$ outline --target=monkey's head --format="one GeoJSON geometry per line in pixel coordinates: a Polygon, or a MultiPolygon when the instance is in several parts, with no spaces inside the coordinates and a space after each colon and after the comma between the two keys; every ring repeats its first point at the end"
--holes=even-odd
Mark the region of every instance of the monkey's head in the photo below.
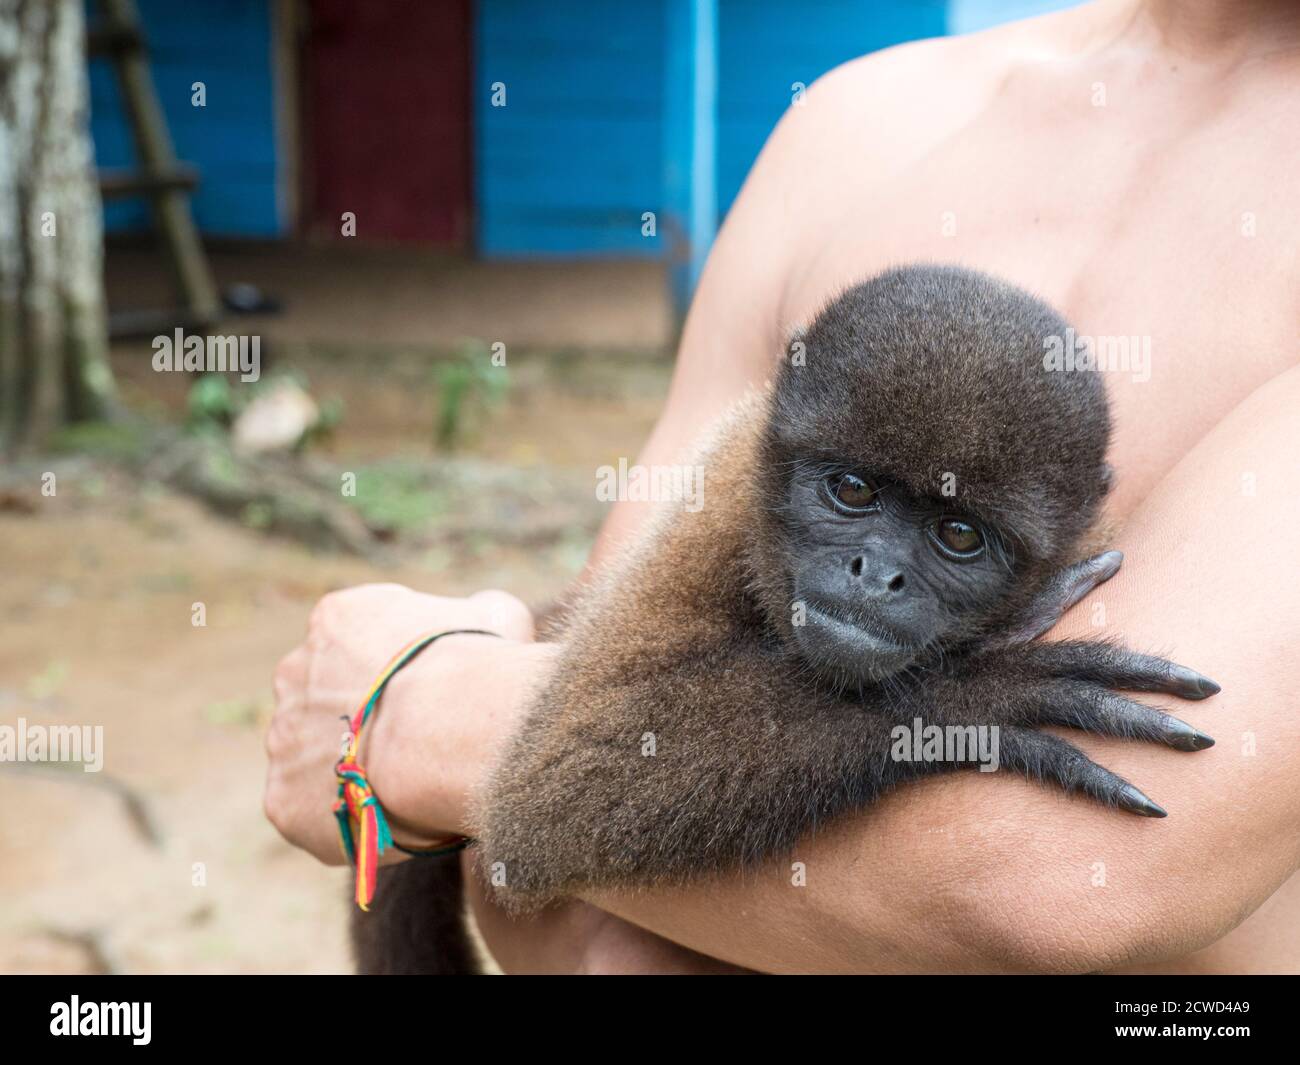
{"type": "Polygon", "coordinates": [[[1095,522],[1110,479],[1105,457],[1111,426],[1103,387],[1097,372],[1047,370],[1043,364],[1051,343],[1066,343],[1068,324],[1045,303],[1008,284],[960,267],[914,266],[892,270],[852,288],[825,307],[785,360],[776,381],[760,449],[756,497],[768,504],[758,515],[750,577],[769,622],[800,657],[824,677],[842,684],[873,682],[968,648],[1015,620],[1052,572],[1073,561],[1082,536],[1095,522]]]}

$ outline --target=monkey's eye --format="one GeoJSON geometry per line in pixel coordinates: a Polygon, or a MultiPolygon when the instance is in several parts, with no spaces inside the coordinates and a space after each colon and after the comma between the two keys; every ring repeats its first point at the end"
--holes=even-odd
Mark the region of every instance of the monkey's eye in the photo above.
{"type": "Polygon", "coordinates": [[[943,518],[935,526],[935,535],[944,549],[952,555],[964,558],[972,558],[980,553],[984,546],[983,538],[979,530],[966,522],[953,518],[943,518]]]}
{"type": "Polygon", "coordinates": [[[870,483],[852,474],[837,474],[828,479],[827,488],[837,506],[844,511],[860,512],[872,509],[878,505],[878,489],[870,483]]]}

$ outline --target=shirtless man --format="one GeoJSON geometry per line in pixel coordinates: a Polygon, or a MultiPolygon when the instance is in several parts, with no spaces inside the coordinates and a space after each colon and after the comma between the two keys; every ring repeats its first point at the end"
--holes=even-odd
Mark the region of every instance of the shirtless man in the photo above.
{"type": "MultiPolygon", "coordinates": [[[[732,398],[769,375],[788,331],[849,282],[906,260],[953,261],[1002,275],[1044,296],[1089,336],[1150,338],[1150,368],[1105,374],[1115,416],[1113,515],[1126,567],[1048,636],[1096,635],[1098,622],[1131,645],[1193,663],[1224,684],[1213,704],[1179,706],[1179,713],[1220,740],[1193,765],[1152,746],[1070,735],[1090,755],[1158,798],[1171,815],[1155,822],[1122,817],[1018,780],[944,775],[896,791],[872,810],[837,822],[800,846],[808,886],[792,890],[785,861],[765,875],[645,894],[592,896],[529,922],[509,922],[480,895],[473,904],[487,942],[507,971],[700,971],[733,965],[775,972],[1300,972],[1300,723],[1294,696],[1300,635],[1300,466],[1295,438],[1300,419],[1300,221],[1293,199],[1300,182],[1300,6],[1288,0],[1112,0],[975,35],[906,45],[847,64],[823,77],[775,130],[718,236],[687,323],[670,399],[640,461],[669,463],[732,398]]],[[[554,656],[554,647],[533,643],[527,610],[503,592],[450,601],[384,585],[327,596],[314,613],[307,641],[280,665],[266,808],[282,833],[324,860],[339,860],[329,811],[338,722],[398,645],[428,628],[492,627],[513,638],[454,637],[435,645],[392,683],[371,741],[371,776],[407,838],[468,831],[467,803],[554,656]]],[[[595,549],[603,557],[646,517],[647,507],[617,505],[595,549]]]]}

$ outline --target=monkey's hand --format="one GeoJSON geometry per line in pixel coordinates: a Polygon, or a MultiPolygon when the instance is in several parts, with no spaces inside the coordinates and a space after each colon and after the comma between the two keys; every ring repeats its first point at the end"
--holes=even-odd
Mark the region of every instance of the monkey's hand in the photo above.
{"type": "Polygon", "coordinates": [[[1064,739],[1036,730],[1043,725],[1065,726],[1099,734],[1157,742],[1186,753],[1212,747],[1214,739],[1171,714],[1120,695],[1119,691],[1162,693],[1202,701],[1221,690],[1214,681],[1184,666],[1103,642],[1071,641],[1026,643],[975,657],[968,666],[955,666],[953,674],[916,689],[931,724],[967,726],[998,726],[1000,763],[1031,776],[1142,816],[1163,817],[1167,812],[1131,784],[1097,764],[1064,739]]]}

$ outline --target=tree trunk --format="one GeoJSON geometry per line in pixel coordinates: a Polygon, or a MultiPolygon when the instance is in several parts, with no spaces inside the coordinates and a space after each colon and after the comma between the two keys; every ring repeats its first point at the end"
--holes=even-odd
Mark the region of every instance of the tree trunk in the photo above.
{"type": "Polygon", "coordinates": [[[0,0],[0,449],[10,453],[27,444],[39,444],[50,431],[66,422],[105,417],[113,401],[102,280],[102,216],[90,144],[83,8],[80,0],[0,0]]]}

